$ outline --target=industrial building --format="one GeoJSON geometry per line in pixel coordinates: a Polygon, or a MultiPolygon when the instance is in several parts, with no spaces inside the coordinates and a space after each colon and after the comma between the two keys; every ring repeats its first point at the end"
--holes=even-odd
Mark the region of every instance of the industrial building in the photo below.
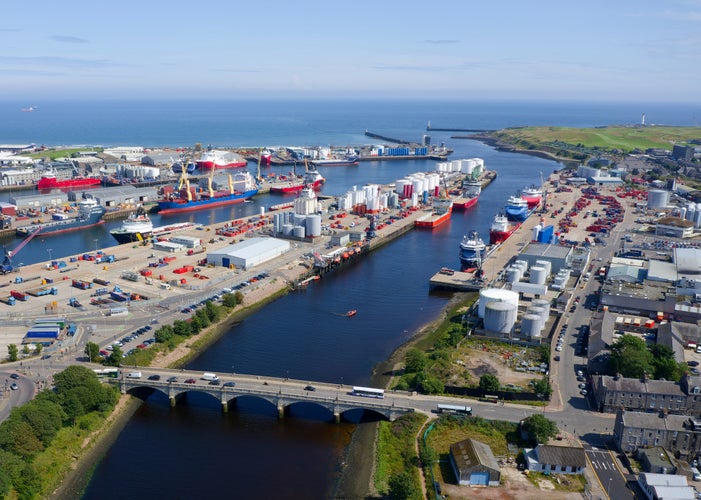
{"type": "Polygon", "coordinates": [[[694,223],[679,217],[670,216],[668,217],[664,217],[658,220],[655,225],[655,236],[662,236],[680,238],[689,238],[694,236],[694,223]]]}
{"type": "Polygon", "coordinates": [[[245,270],[273,259],[289,251],[291,244],[287,241],[274,238],[252,238],[236,244],[228,246],[216,251],[207,254],[207,261],[216,265],[231,268],[240,268],[245,270]]]}
{"type": "Polygon", "coordinates": [[[547,474],[583,474],[586,463],[584,448],[565,446],[556,446],[539,444],[535,449],[524,449],[524,455],[526,459],[528,470],[540,472],[547,474]]]}
{"type": "Polygon", "coordinates": [[[527,245],[523,251],[519,254],[518,258],[527,262],[529,267],[535,265],[537,261],[549,261],[551,264],[551,273],[558,273],[561,269],[570,267],[573,251],[571,247],[565,246],[548,244],[544,243],[532,242],[527,245]]]}
{"type": "Polygon", "coordinates": [[[501,477],[499,466],[490,448],[487,444],[471,439],[466,439],[450,446],[450,461],[459,485],[480,486],[499,486],[501,477]]]}

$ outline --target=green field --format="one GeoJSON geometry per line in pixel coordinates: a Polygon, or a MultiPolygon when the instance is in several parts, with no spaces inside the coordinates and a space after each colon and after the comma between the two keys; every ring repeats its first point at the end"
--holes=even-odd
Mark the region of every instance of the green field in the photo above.
{"type": "Polygon", "coordinates": [[[514,145],[521,149],[552,149],[566,145],[587,150],[594,149],[608,151],[617,150],[621,152],[629,153],[637,149],[643,151],[649,148],[658,148],[671,149],[674,143],[684,143],[691,139],[701,139],[701,127],[676,127],[658,126],[636,127],[612,126],[608,127],[584,128],[550,127],[529,127],[504,129],[491,134],[500,141],[514,145]]]}

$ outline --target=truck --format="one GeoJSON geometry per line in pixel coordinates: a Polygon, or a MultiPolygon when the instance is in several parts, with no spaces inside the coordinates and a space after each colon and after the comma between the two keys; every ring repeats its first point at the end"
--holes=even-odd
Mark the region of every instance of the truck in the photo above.
{"type": "Polygon", "coordinates": [[[201,377],[202,380],[211,381],[219,380],[219,377],[214,373],[205,372],[201,377]]]}
{"type": "Polygon", "coordinates": [[[74,279],[72,281],[72,286],[80,289],[85,290],[92,288],[93,284],[90,282],[82,280],[74,279]]]}
{"type": "Polygon", "coordinates": [[[29,297],[29,295],[24,292],[16,290],[11,290],[10,293],[11,297],[14,297],[16,300],[27,301],[29,297]]]}
{"type": "Polygon", "coordinates": [[[55,287],[43,287],[45,288],[40,288],[29,290],[26,292],[30,295],[37,297],[47,295],[57,295],[59,290],[55,287]]]}
{"type": "Polygon", "coordinates": [[[109,282],[111,281],[100,278],[94,278],[93,281],[93,283],[105,286],[107,286],[111,283],[109,282]]]}
{"type": "Polygon", "coordinates": [[[74,297],[71,297],[69,300],[69,306],[76,308],[78,308],[82,307],[81,303],[74,297]]]}

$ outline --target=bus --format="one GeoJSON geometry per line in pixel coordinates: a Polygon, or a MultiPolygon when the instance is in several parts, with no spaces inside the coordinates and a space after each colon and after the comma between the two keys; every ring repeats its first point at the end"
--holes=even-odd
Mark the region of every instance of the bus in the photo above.
{"type": "Polygon", "coordinates": [[[443,413],[459,414],[468,415],[472,415],[472,409],[468,406],[459,405],[437,404],[437,412],[442,414],[443,413]]]}
{"type": "Polygon", "coordinates": [[[119,369],[115,367],[108,367],[110,368],[95,369],[93,370],[99,378],[118,378],[119,373],[119,369]]]}
{"type": "Polygon", "coordinates": [[[384,389],[379,389],[367,387],[361,387],[353,386],[351,394],[357,396],[369,397],[383,399],[384,397],[384,389]]]}

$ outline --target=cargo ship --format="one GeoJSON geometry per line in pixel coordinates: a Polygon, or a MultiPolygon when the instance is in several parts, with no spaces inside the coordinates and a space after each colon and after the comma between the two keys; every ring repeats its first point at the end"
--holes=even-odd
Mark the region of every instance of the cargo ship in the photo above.
{"type": "Polygon", "coordinates": [[[359,161],[359,157],[357,155],[347,154],[348,155],[330,157],[323,159],[319,159],[311,161],[311,164],[318,167],[321,166],[347,166],[358,165],[359,161]]]}
{"type": "Polygon", "coordinates": [[[461,210],[465,210],[474,206],[478,201],[481,191],[481,183],[478,181],[470,181],[464,184],[462,194],[453,200],[453,208],[461,210]]]}
{"type": "Polygon", "coordinates": [[[54,173],[47,173],[42,175],[37,184],[37,189],[41,190],[45,190],[57,188],[77,188],[97,185],[101,184],[101,179],[99,178],[77,176],[69,179],[58,180],[54,173]]]}
{"type": "Polygon", "coordinates": [[[526,220],[529,214],[528,202],[518,194],[510,196],[504,208],[505,214],[509,220],[518,221],[522,222],[526,220]]]}
{"type": "Polygon", "coordinates": [[[110,233],[120,244],[145,241],[151,238],[155,238],[176,231],[193,227],[194,223],[189,222],[177,223],[154,228],[151,220],[141,205],[134,214],[130,215],[128,219],[124,220],[120,228],[111,230],[110,233]]]}
{"type": "Polygon", "coordinates": [[[304,176],[295,178],[292,180],[271,185],[270,190],[271,193],[292,193],[300,191],[305,187],[310,187],[313,189],[319,189],[326,179],[315,169],[312,169],[305,172],[304,176]]]}
{"type": "Polygon", "coordinates": [[[543,193],[541,189],[534,185],[523,189],[521,195],[522,198],[526,200],[529,208],[537,207],[542,201],[543,193]]]}
{"type": "Polygon", "coordinates": [[[164,214],[198,210],[237,203],[241,203],[257,194],[259,189],[248,170],[235,175],[234,182],[230,174],[228,178],[228,190],[222,190],[214,191],[211,184],[212,178],[208,178],[208,189],[204,191],[190,186],[185,173],[181,178],[180,184],[177,192],[165,193],[162,199],[158,201],[159,213],[164,214]]]}
{"type": "Polygon", "coordinates": [[[236,153],[230,151],[220,150],[212,150],[204,153],[196,162],[196,168],[202,170],[233,168],[245,167],[248,164],[246,160],[236,153]]]}
{"type": "Polygon", "coordinates": [[[472,230],[469,234],[464,236],[459,246],[460,250],[459,255],[462,270],[476,268],[480,268],[485,257],[486,248],[485,244],[476,231],[472,230]]]}
{"type": "Polygon", "coordinates": [[[507,240],[520,225],[521,224],[510,224],[507,217],[502,212],[496,215],[490,228],[490,245],[495,245],[507,240]]]}
{"type": "Polygon", "coordinates": [[[48,222],[24,226],[16,228],[16,235],[24,237],[30,235],[38,231],[45,236],[87,228],[104,223],[102,217],[107,210],[93,198],[84,198],[78,202],[78,217],[70,217],[63,213],[57,213],[53,214],[53,220],[48,222]]]}
{"type": "Polygon", "coordinates": [[[448,198],[436,198],[433,202],[432,213],[424,216],[415,221],[415,227],[420,228],[435,228],[449,220],[452,213],[453,201],[448,198]]]}

